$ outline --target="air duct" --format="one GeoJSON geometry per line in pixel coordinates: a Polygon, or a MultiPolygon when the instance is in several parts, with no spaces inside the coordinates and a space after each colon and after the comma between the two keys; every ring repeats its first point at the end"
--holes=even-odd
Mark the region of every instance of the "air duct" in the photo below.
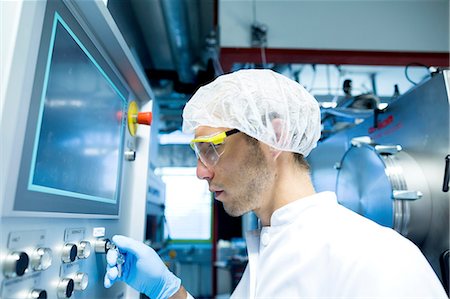
{"type": "Polygon", "coordinates": [[[170,47],[175,66],[177,70],[180,82],[185,83],[193,83],[195,78],[192,68],[191,46],[189,42],[189,31],[186,4],[184,0],[160,0],[165,23],[167,30],[170,47]]]}

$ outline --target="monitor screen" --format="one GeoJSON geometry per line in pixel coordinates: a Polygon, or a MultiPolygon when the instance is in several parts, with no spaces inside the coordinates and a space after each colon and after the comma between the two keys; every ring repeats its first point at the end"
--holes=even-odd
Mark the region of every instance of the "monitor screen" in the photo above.
{"type": "Polygon", "coordinates": [[[88,200],[115,202],[119,171],[119,152],[122,130],[121,117],[125,99],[80,41],[58,14],[55,14],[52,38],[50,44],[43,89],[40,105],[38,124],[35,139],[29,182],[29,189],[34,191],[66,195],[88,200]]]}
{"type": "Polygon", "coordinates": [[[32,212],[38,216],[47,213],[57,213],[83,215],[117,216],[119,212],[120,191],[123,156],[123,148],[126,138],[125,121],[127,102],[130,92],[109,63],[105,53],[61,2],[49,2],[46,10],[28,115],[14,203],[12,210],[20,212],[32,212]]]}

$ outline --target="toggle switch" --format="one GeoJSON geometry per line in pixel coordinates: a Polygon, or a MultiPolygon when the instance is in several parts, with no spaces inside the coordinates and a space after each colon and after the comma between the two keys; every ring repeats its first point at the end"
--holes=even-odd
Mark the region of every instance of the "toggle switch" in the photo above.
{"type": "Polygon", "coordinates": [[[57,287],[57,297],[60,299],[64,299],[69,298],[72,296],[74,289],[74,280],[69,278],[64,278],[62,279],[61,279],[57,287]]]}
{"type": "Polygon", "coordinates": [[[43,248],[37,248],[33,253],[31,257],[31,266],[33,270],[37,271],[41,271],[45,270],[51,266],[52,262],[52,250],[49,248],[45,248],[41,247],[43,248]]]}
{"type": "Polygon", "coordinates": [[[45,290],[39,289],[33,289],[30,293],[28,297],[28,299],[47,299],[47,292],[45,290]]]}
{"type": "Polygon", "coordinates": [[[28,267],[29,263],[29,256],[24,252],[12,252],[5,258],[3,266],[3,271],[5,276],[9,278],[11,278],[24,275],[28,267]]]}
{"type": "Polygon", "coordinates": [[[77,249],[77,255],[79,259],[85,259],[89,257],[91,253],[91,243],[88,241],[81,241],[78,246],[77,249]]]}
{"type": "Polygon", "coordinates": [[[70,263],[75,261],[77,257],[78,250],[76,245],[72,243],[66,243],[63,248],[62,251],[61,259],[63,263],[70,263]]]}
{"type": "Polygon", "coordinates": [[[82,291],[86,289],[88,285],[88,275],[87,273],[77,272],[73,278],[74,284],[74,289],[77,291],[82,291]]]}

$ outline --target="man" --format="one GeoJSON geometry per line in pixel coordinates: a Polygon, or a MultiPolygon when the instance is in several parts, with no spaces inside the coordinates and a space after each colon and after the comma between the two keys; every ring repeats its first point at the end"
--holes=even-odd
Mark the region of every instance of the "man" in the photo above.
{"type": "MultiPolygon", "coordinates": [[[[246,234],[249,262],[242,278],[231,298],[447,298],[438,278],[417,247],[391,229],[385,228],[339,205],[333,192],[316,193],[310,179],[309,167],[304,159],[316,145],[320,135],[320,112],[316,100],[298,83],[269,70],[242,70],[219,78],[198,90],[187,104],[183,113],[183,130],[187,132],[195,131],[195,139],[190,143],[198,157],[197,176],[208,182],[210,189],[231,216],[239,216],[253,210],[260,220],[262,228],[246,234]]],[[[108,253],[108,268],[104,284],[107,288],[118,278],[151,298],[184,298],[191,297],[182,286],[180,280],[167,269],[153,250],[139,242],[122,236],[116,236],[112,239],[126,258],[119,278],[114,253],[108,253]]]]}

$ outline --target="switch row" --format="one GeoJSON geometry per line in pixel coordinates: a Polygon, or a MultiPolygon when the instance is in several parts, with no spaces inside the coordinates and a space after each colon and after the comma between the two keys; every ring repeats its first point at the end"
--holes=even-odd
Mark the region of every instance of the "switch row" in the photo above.
{"type": "Polygon", "coordinates": [[[86,289],[88,285],[88,274],[79,272],[72,276],[61,279],[58,285],[57,289],[57,293],[58,299],[63,299],[70,298],[72,295],[74,291],[82,291],[86,289]]]}
{"type": "MultiPolygon", "coordinates": [[[[66,299],[72,297],[74,291],[82,291],[86,289],[88,285],[88,274],[79,272],[66,278],[61,279],[57,287],[57,299],[66,299]]],[[[31,299],[47,299],[47,291],[40,289],[33,289],[26,298],[31,299]]]]}
{"type": "MultiPolygon", "coordinates": [[[[40,247],[33,251],[30,257],[26,252],[20,251],[15,251],[7,255],[4,261],[3,270],[5,277],[12,278],[24,275],[29,267],[35,271],[43,271],[50,267],[52,263],[52,251],[50,248],[40,247]]],[[[67,243],[63,246],[61,254],[61,259],[63,263],[69,263],[73,262],[77,259],[85,259],[89,257],[91,253],[91,245],[89,241],[82,241],[77,244],[71,243],[67,243]]]]}
{"type": "Polygon", "coordinates": [[[85,259],[89,257],[91,253],[91,245],[89,241],[82,241],[77,245],[73,243],[66,243],[63,247],[61,258],[62,262],[65,263],[69,263],[74,262],[77,258],[81,259],[85,259]]]}
{"type": "Polygon", "coordinates": [[[37,248],[32,254],[30,259],[27,253],[23,252],[13,252],[8,255],[5,259],[3,267],[3,272],[6,277],[11,278],[24,275],[31,263],[31,268],[35,271],[41,271],[45,270],[51,266],[52,260],[52,253],[51,249],[47,248],[37,248]]]}

